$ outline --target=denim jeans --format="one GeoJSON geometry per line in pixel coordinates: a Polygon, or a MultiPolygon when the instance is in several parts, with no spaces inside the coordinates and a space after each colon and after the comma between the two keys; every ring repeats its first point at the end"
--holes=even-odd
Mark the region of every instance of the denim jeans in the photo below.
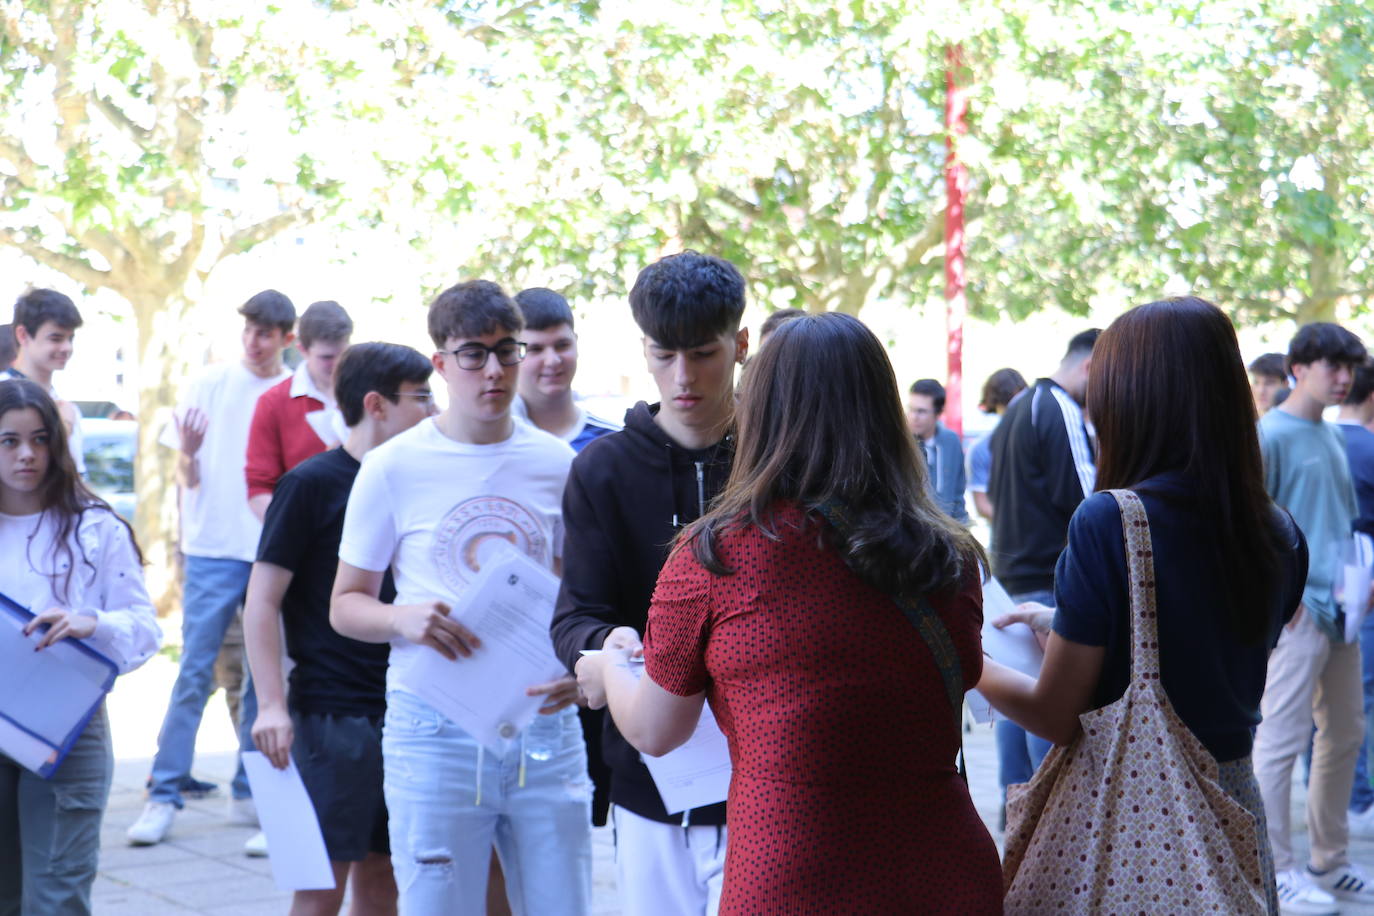
{"type": "Polygon", "coordinates": [[[403,691],[390,691],[383,733],[384,789],[400,911],[408,916],[438,916],[484,912],[488,870],[493,843],[501,860],[509,901],[515,916],[583,916],[591,911],[590,784],[579,720],[573,707],[535,720],[502,754],[485,748],[418,697],[403,691]]]}
{"type": "MultiPolygon", "coordinates": [[[[1029,733],[1015,723],[1005,719],[999,719],[995,724],[994,731],[999,761],[999,782],[1005,796],[1006,786],[1029,781],[1052,746],[1051,742],[1029,733]]],[[[1010,596],[1014,603],[1036,602],[1053,607],[1055,600],[1053,591],[1043,590],[1010,596]]]]}
{"type": "MultiPolygon", "coordinates": [[[[209,697],[213,691],[213,668],[226,632],[244,600],[252,564],[238,560],[187,556],[185,560],[185,581],[183,611],[183,647],[178,673],[159,736],[158,752],[153,762],[149,800],[184,806],[180,791],[183,779],[190,775],[196,738],[209,697]]],[[[256,715],[256,699],[251,682],[245,674],[244,693],[240,708],[239,738],[241,750],[252,750],[251,727],[256,715]]],[[[235,798],[251,797],[248,782],[240,760],[233,780],[232,793],[235,798]]]]}
{"type": "Polygon", "coordinates": [[[113,761],[107,716],[103,703],[51,778],[44,780],[0,753],[0,916],[89,916],[92,885],[96,875],[102,815],[110,793],[113,761]]]}

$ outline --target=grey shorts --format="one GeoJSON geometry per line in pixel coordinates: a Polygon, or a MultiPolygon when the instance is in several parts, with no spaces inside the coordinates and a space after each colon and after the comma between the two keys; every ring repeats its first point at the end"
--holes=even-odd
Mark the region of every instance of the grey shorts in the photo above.
{"type": "Polygon", "coordinates": [[[315,807],[329,859],[336,862],[362,861],[369,853],[390,854],[387,812],[383,794],[383,776],[381,742],[383,716],[371,717],[305,713],[292,711],[294,734],[292,754],[307,791],[315,807]]]}

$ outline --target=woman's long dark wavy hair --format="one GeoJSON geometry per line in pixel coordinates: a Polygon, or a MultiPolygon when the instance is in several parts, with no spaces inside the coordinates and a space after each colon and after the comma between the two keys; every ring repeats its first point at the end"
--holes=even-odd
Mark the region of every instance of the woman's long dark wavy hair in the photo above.
{"type": "Polygon", "coordinates": [[[843,505],[852,525],[847,535],[831,529],[829,536],[851,570],[876,588],[904,600],[915,601],[928,594],[948,593],[986,557],[976,539],[939,509],[929,492],[928,475],[907,427],[898,385],[886,352],[872,332],[857,319],[839,312],[798,317],[780,326],[750,364],[737,408],[737,444],[730,478],[707,514],[683,531],[698,560],[715,575],[731,574],[717,554],[717,538],[726,530],[753,525],[770,537],[777,537],[773,512],[782,503],[795,503],[815,518],[822,504],[843,505]]]}
{"type": "MultiPolygon", "coordinates": [[[[70,452],[68,435],[53,398],[38,384],[26,379],[0,380],[0,421],[11,410],[33,409],[37,412],[48,436],[49,466],[39,488],[41,512],[52,514],[56,522],[56,533],[53,544],[54,594],[62,601],[68,600],[72,575],[78,563],[71,545],[74,540],[81,555],[79,560],[94,569],[78,539],[72,536],[79,526],[84,513],[93,508],[100,508],[115,514],[108,504],[90,490],[80,478],[70,452]],[[66,557],[65,572],[58,587],[60,560],[66,557]]],[[[130,528],[130,538],[140,562],[144,559],[130,528]]]]}
{"type": "Polygon", "coordinates": [[[1253,400],[1233,324],[1216,305],[1196,297],[1179,297],[1138,306],[1117,318],[1100,337],[1094,349],[1086,404],[1099,438],[1097,489],[1132,488],[1163,472],[1180,472],[1192,483],[1195,501],[1206,520],[1218,553],[1217,572],[1225,584],[1230,630],[1245,644],[1259,644],[1266,634],[1280,546],[1272,502],[1265,488],[1253,400]]]}

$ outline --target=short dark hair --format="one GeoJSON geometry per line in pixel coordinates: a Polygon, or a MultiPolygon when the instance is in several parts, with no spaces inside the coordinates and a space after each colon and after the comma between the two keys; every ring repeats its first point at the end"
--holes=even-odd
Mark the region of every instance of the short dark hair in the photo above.
{"type": "Polygon", "coordinates": [[[317,341],[340,343],[350,338],[354,328],[353,322],[347,312],[337,301],[324,300],[312,303],[301,315],[298,327],[299,344],[303,348],[309,348],[317,341]]]}
{"type": "Polygon", "coordinates": [[[17,343],[12,324],[2,324],[0,328],[0,371],[12,365],[17,355],[17,343]]]}
{"type": "Polygon", "coordinates": [[[1285,355],[1280,353],[1267,353],[1258,357],[1249,364],[1248,369],[1249,373],[1263,377],[1275,379],[1285,383],[1288,379],[1286,360],[1285,355]]]}
{"type": "Polygon", "coordinates": [[[788,321],[806,315],[804,310],[793,308],[786,308],[773,311],[765,319],[760,329],[760,341],[775,332],[779,326],[788,321]]]}
{"type": "Polygon", "coordinates": [[[1063,358],[1065,362],[1072,359],[1086,357],[1092,354],[1096,342],[1102,331],[1096,327],[1075,334],[1070,341],[1063,358]]]}
{"type": "Polygon", "coordinates": [[[735,266],[721,258],[689,250],[660,259],[641,271],[629,295],[634,320],[644,334],[658,344],[670,350],[680,350],[700,345],[719,335],[738,330],[745,306],[745,285],[743,277],[735,266]]]}
{"type": "Polygon", "coordinates": [[[31,337],[36,335],[43,323],[50,322],[65,330],[74,330],[83,324],[83,319],[71,298],[56,290],[44,288],[33,288],[20,295],[14,306],[13,327],[23,326],[31,337]]]}
{"type": "Polygon", "coordinates": [[[468,280],[442,291],[429,307],[428,318],[428,331],[436,347],[443,348],[449,339],[469,339],[484,336],[500,329],[515,334],[523,328],[523,319],[516,305],[497,283],[484,280],[468,280]]]}
{"type": "Polygon", "coordinates": [[[1374,361],[1367,358],[1363,362],[1356,366],[1350,389],[1343,403],[1352,406],[1363,405],[1374,392],[1374,361]]]}
{"type": "Polygon", "coordinates": [[[911,385],[908,393],[931,397],[934,410],[937,415],[942,413],[946,403],[946,390],[936,379],[927,378],[918,380],[911,385]]]}
{"type": "Polygon", "coordinates": [[[244,317],[248,323],[267,328],[279,328],[285,333],[291,332],[295,324],[296,314],[294,305],[287,296],[273,289],[267,289],[252,296],[238,309],[238,313],[244,317]]]}
{"type": "Polygon", "coordinates": [[[521,312],[526,330],[544,331],[566,323],[571,330],[574,326],[574,315],[567,299],[560,294],[547,288],[537,287],[522,290],[513,297],[521,312]]]}
{"type": "Polygon", "coordinates": [[[1354,366],[1363,362],[1367,355],[1366,348],[1355,334],[1337,324],[1328,322],[1314,322],[1301,326],[1290,343],[1287,356],[1287,364],[1289,371],[1296,365],[1308,365],[1323,360],[1333,363],[1354,366]]]}
{"type": "Polygon", "coordinates": [[[986,413],[994,413],[1000,408],[1008,406],[1018,393],[1027,388],[1027,382],[1020,372],[1013,368],[1002,368],[991,374],[984,383],[981,393],[979,408],[986,413]]]}
{"type": "Polygon", "coordinates": [[[431,362],[416,350],[408,346],[379,342],[366,342],[350,346],[340,358],[335,370],[334,391],[337,403],[347,426],[354,427],[362,421],[364,413],[364,398],[368,392],[375,391],[394,403],[399,403],[399,387],[405,383],[421,383],[428,380],[433,370],[431,362]]]}

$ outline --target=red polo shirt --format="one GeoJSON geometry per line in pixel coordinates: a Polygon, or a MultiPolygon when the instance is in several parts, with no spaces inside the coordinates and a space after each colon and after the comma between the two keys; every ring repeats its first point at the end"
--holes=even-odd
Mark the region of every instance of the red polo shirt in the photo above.
{"type": "Polygon", "coordinates": [[[296,375],[270,388],[258,399],[251,424],[246,455],[245,473],[249,497],[272,493],[278,480],[290,469],[308,458],[325,451],[328,446],[314,430],[305,415],[325,410],[324,402],[308,394],[300,393],[293,396],[293,384],[299,393],[303,387],[298,376],[304,372],[303,364],[296,375]]]}

